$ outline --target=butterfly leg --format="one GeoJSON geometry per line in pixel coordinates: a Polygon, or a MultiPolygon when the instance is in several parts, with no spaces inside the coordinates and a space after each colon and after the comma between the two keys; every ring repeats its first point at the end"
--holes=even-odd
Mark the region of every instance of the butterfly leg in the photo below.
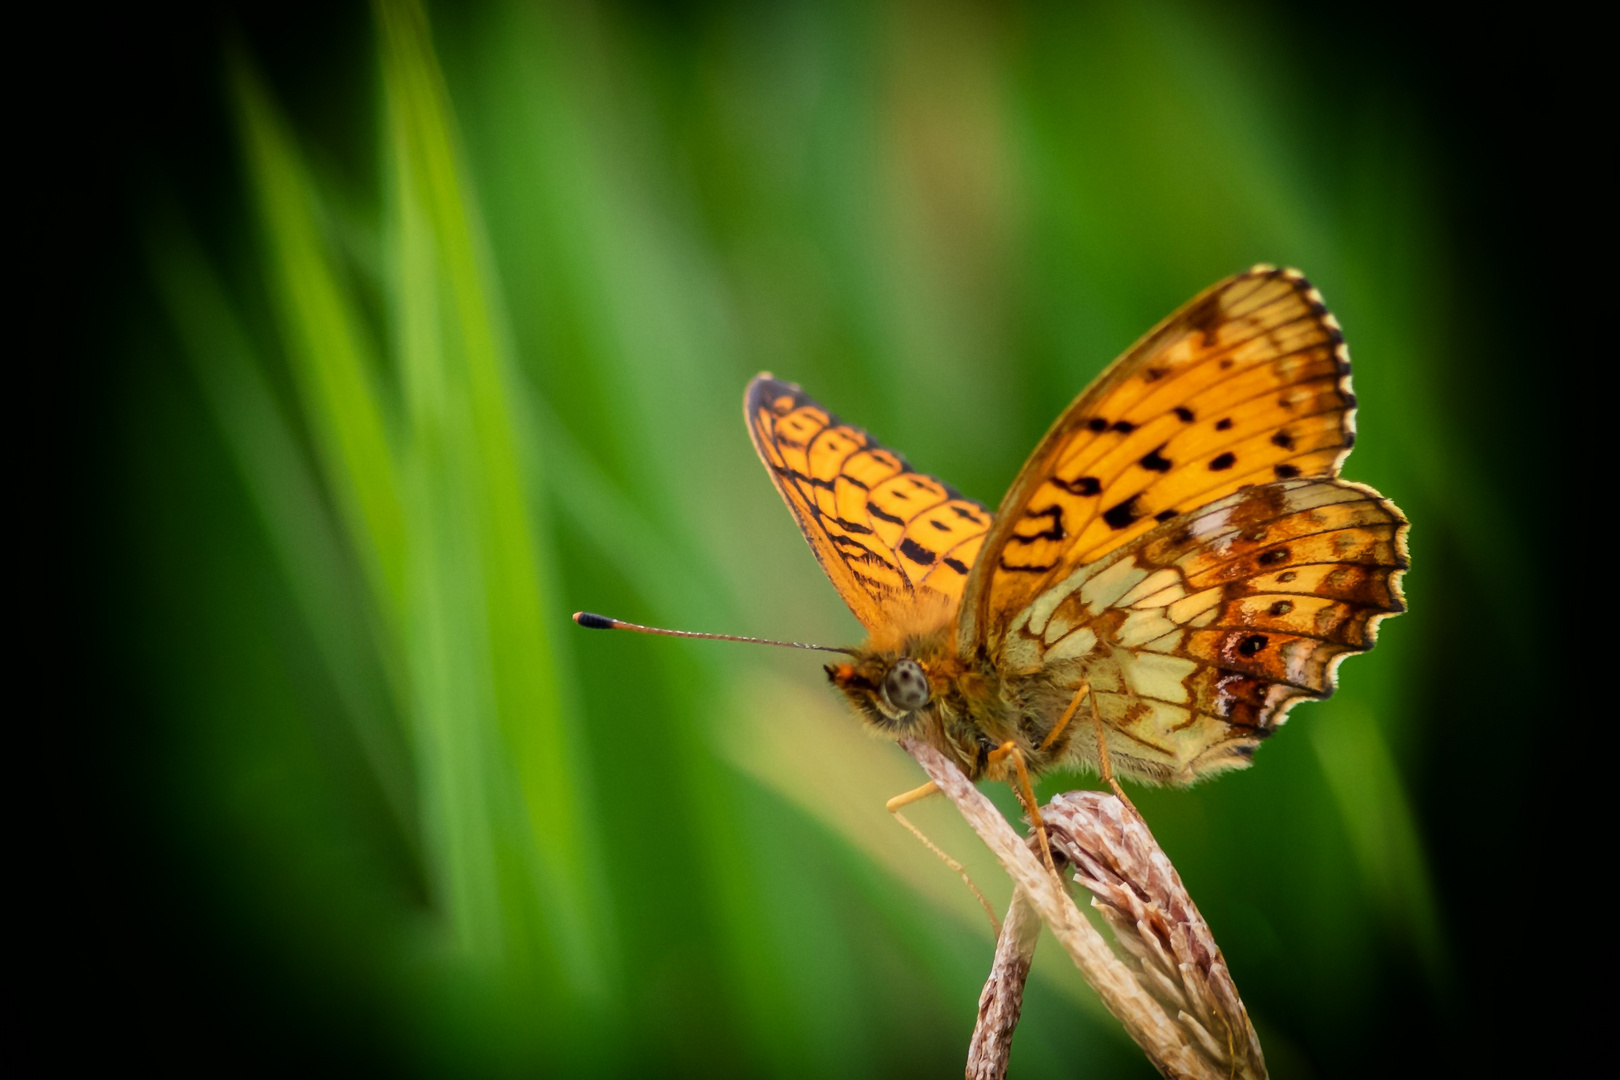
{"type": "Polygon", "coordinates": [[[886,802],[886,808],[890,813],[895,814],[903,807],[919,801],[939,792],[938,785],[932,781],[917,788],[893,797],[886,802]]]}
{"type": "MultiPolygon", "coordinates": [[[[1043,752],[1053,745],[1060,736],[1064,732],[1076,713],[1082,700],[1090,691],[1089,682],[1082,682],[1069,705],[1057,723],[1038,746],[1037,750],[1043,752]]],[[[1094,713],[1096,709],[1094,701],[1093,706],[1094,713]]]]}
{"type": "Polygon", "coordinates": [[[1140,815],[1112,772],[1104,726],[1096,696],[1092,694],[1091,703],[1091,713],[1098,746],[1099,768],[1102,777],[1109,785],[1117,797],[1140,819],[1140,815]]]}
{"type": "Polygon", "coordinates": [[[1037,834],[1046,864],[1055,876],[1059,876],[1051,853],[1050,843],[1039,812],[1038,805],[1028,773],[1024,757],[1015,742],[1009,740],[988,755],[988,764],[993,765],[1010,758],[1014,766],[1018,782],[1013,786],[1029,813],[1031,823],[1037,834]]]}
{"type": "Polygon", "coordinates": [[[1001,932],[1000,922],[990,904],[962,865],[937,846],[901,813],[901,808],[931,796],[939,791],[938,785],[931,781],[922,786],[889,799],[886,804],[886,809],[925,846],[962,877],[964,882],[973,893],[989,917],[998,940],[1001,932]]]}

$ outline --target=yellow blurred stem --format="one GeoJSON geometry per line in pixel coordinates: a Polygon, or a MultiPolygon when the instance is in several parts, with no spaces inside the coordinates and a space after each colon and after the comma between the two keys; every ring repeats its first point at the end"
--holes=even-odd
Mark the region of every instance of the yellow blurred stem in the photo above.
{"type": "Polygon", "coordinates": [[[900,812],[901,808],[937,793],[940,788],[931,780],[922,786],[889,799],[886,803],[886,809],[921,842],[961,877],[985,911],[991,922],[995,935],[999,938],[1001,930],[1000,923],[991,905],[963,866],[936,845],[900,812]]]}

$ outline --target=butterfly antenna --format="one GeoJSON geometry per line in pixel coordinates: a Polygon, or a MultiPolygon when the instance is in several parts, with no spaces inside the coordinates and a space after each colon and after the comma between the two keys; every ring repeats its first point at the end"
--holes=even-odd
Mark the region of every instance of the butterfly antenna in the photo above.
{"type": "Polygon", "coordinates": [[[837,647],[733,635],[719,634],[656,628],[615,619],[589,612],[576,612],[572,619],[583,628],[606,630],[627,630],[644,633],[686,638],[729,641],[792,648],[854,654],[854,650],[846,647],[837,647]]]}

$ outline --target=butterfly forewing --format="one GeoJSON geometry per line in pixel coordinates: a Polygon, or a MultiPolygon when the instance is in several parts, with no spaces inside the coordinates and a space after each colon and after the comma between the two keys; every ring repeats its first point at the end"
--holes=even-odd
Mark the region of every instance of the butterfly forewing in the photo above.
{"type": "Polygon", "coordinates": [[[761,374],[751,382],[745,395],[745,414],[755,448],[831,581],[857,617],[869,630],[885,629],[920,604],[948,612],[956,607],[992,519],[987,509],[935,478],[913,470],[903,458],[880,445],[864,431],[841,422],[794,385],[761,374]]]}
{"type": "Polygon", "coordinates": [[[1118,360],[1061,416],[1031,457],[997,512],[997,524],[985,541],[986,556],[969,582],[959,622],[959,644],[964,655],[997,650],[1000,631],[1056,581],[1122,547],[1163,523],[1249,485],[1296,477],[1333,476],[1353,440],[1353,405],[1344,338],[1316,292],[1298,272],[1260,267],[1216,285],[1179,310],[1118,360]]]}

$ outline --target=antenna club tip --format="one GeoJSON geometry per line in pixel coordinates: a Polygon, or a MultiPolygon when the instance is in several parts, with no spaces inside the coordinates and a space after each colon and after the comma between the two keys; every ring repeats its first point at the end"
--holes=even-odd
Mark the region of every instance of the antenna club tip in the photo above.
{"type": "Polygon", "coordinates": [[[579,626],[589,629],[614,629],[617,621],[598,614],[580,611],[574,614],[572,618],[579,626]]]}

